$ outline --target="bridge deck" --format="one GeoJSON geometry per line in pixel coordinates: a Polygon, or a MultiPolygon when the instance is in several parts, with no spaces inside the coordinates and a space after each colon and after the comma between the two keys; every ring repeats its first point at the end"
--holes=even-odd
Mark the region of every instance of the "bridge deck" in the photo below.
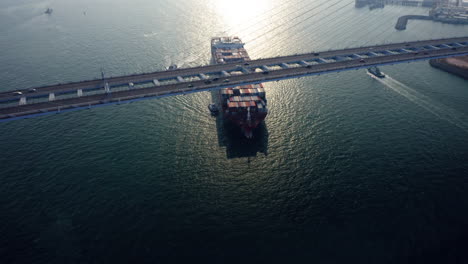
{"type": "Polygon", "coordinates": [[[412,61],[455,56],[468,54],[468,37],[458,38],[410,42],[323,52],[302,54],[249,61],[249,65],[239,65],[235,63],[204,66],[126,76],[114,77],[103,80],[94,80],[40,87],[36,88],[35,93],[28,93],[28,89],[20,90],[24,95],[13,95],[13,91],[0,93],[0,120],[17,119],[32,116],[92,107],[109,104],[115,104],[150,98],[195,92],[254,83],[271,81],[362,68],[378,65],[393,64],[412,61]],[[212,80],[207,83],[206,78],[212,80]]]}

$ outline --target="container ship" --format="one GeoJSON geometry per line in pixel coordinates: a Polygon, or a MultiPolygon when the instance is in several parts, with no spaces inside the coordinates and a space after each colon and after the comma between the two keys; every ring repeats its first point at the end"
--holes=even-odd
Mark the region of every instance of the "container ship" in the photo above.
{"type": "MultiPolygon", "coordinates": [[[[262,84],[254,84],[221,89],[218,92],[220,111],[226,121],[227,120],[240,127],[242,131],[247,138],[252,138],[254,129],[264,120],[268,113],[266,95],[265,90],[262,84]]],[[[245,65],[249,65],[250,58],[244,47],[244,44],[239,37],[216,37],[211,39],[212,58],[214,63],[218,64],[229,63],[237,63],[245,65]]]]}

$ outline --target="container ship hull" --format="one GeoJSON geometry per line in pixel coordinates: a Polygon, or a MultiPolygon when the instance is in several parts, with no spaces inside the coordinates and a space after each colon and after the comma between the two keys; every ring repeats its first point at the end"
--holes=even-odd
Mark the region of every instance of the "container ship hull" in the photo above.
{"type": "MultiPolygon", "coordinates": [[[[242,131],[247,138],[251,138],[253,134],[253,130],[265,119],[268,113],[265,90],[262,84],[254,84],[221,89],[217,92],[218,96],[221,113],[224,119],[229,121],[241,128],[242,131]]],[[[211,44],[213,63],[219,64],[226,63],[238,63],[241,65],[248,64],[250,58],[247,52],[244,48],[244,43],[237,37],[217,37],[211,39],[211,44]]]]}

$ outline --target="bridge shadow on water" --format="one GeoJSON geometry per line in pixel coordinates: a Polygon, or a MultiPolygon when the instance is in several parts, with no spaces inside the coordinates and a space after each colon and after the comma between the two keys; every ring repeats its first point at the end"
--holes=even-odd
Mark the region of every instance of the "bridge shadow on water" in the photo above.
{"type": "MultiPolygon", "coordinates": [[[[269,135],[267,126],[265,121],[261,122],[257,128],[253,132],[253,138],[249,139],[246,138],[239,127],[224,119],[221,113],[216,115],[216,122],[218,142],[219,146],[226,148],[226,156],[228,159],[257,157],[257,156],[262,154],[266,156],[268,155],[268,141],[269,135]]],[[[213,102],[217,102],[215,92],[212,93],[213,102]]]]}

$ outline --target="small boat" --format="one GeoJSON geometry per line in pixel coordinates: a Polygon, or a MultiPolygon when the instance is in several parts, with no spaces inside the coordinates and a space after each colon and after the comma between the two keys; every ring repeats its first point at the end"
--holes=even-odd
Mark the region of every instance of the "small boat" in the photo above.
{"type": "Polygon", "coordinates": [[[208,108],[212,114],[215,114],[219,112],[219,110],[217,106],[215,105],[217,104],[210,104],[209,103],[208,108]]]}
{"type": "Polygon", "coordinates": [[[368,72],[374,76],[378,78],[385,78],[386,76],[382,73],[378,67],[370,67],[372,68],[368,68],[368,72]]]}
{"type": "Polygon", "coordinates": [[[52,14],[53,10],[54,9],[48,8],[47,9],[44,13],[49,15],[52,14]]]}
{"type": "Polygon", "coordinates": [[[167,67],[167,70],[174,70],[178,68],[179,67],[175,64],[172,64],[174,65],[169,65],[171,66],[167,67]]]}

